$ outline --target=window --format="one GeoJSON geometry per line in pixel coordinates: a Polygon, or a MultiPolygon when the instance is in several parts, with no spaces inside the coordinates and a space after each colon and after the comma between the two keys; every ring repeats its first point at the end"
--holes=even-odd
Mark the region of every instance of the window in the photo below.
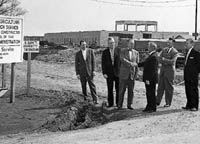
{"type": "Polygon", "coordinates": [[[152,38],[152,34],[147,33],[143,33],[143,37],[144,39],[148,39],[152,38]]]}

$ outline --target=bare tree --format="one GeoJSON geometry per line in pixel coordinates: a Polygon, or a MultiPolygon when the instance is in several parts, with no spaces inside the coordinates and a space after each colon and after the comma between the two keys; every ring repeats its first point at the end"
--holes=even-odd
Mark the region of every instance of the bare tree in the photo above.
{"type": "Polygon", "coordinates": [[[19,6],[20,4],[21,3],[17,0],[0,0],[0,15],[13,16],[17,16],[24,15],[27,11],[19,6]]]}

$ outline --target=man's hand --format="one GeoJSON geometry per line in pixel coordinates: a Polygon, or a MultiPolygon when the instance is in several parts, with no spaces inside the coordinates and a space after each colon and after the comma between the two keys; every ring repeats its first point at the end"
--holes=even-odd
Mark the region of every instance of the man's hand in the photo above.
{"type": "Polygon", "coordinates": [[[135,62],[130,64],[132,65],[130,66],[135,67],[139,65],[135,62]]]}
{"type": "Polygon", "coordinates": [[[148,85],[150,85],[150,82],[151,81],[147,80],[144,82],[148,85]]]}
{"type": "Polygon", "coordinates": [[[106,80],[108,78],[107,74],[104,74],[103,76],[106,80]]]}
{"type": "Polygon", "coordinates": [[[93,78],[96,74],[93,70],[93,78]]]}
{"type": "Polygon", "coordinates": [[[77,79],[80,79],[80,75],[77,75],[77,79]]]}

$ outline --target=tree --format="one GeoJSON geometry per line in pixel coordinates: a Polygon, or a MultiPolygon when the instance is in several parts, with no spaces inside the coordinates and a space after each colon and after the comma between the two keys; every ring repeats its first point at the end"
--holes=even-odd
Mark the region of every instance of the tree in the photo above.
{"type": "Polygon", "coordinates": [[[21,3],[17,0],[0,0],[0,15],[13,16],[17,16],[24,15],[27,11],[19,6],[20,4],[21,3]]]}

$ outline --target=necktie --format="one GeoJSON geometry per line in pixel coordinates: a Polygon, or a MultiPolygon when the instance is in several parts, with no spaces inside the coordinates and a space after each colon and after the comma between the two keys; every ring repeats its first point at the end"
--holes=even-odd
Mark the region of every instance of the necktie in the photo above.
{"type": "Polygon", "coordinates": [[[111,49],[110,52],[112,63],[114,63],[114,56],[113,49],[111,49]]]}
{"type": "Polygon", "coordinates": [[[170,52],[171,48],[169,48],[167,52],[168,54],[170,52]]]}

